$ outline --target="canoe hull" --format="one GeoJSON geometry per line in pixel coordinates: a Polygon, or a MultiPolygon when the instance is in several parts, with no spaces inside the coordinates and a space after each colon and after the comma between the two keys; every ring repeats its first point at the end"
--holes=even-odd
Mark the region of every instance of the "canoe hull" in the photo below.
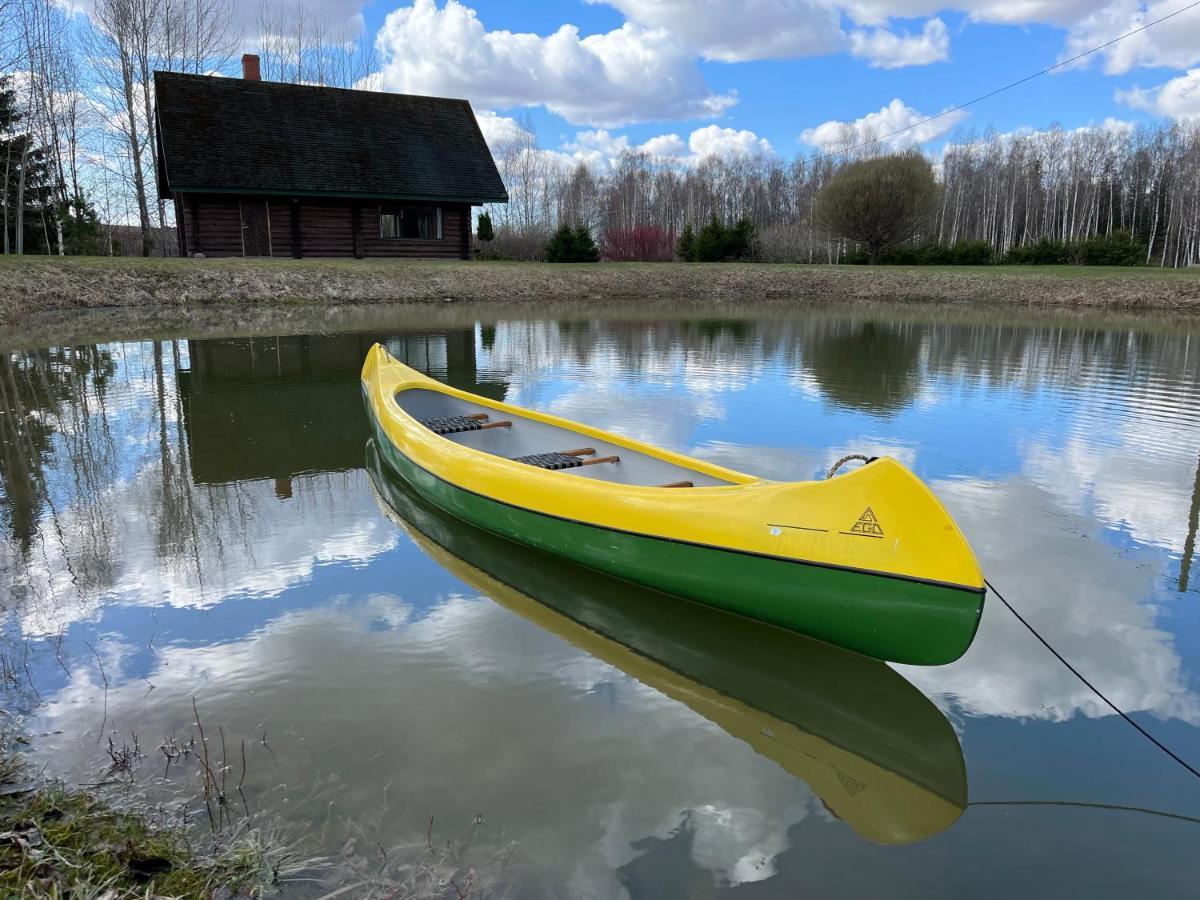
{"type": "Polygon", "coordinates": [[[379,449],[389,466],[431,503],[471,524],[514,541],[634,583],[800,633],[880,659],[907,664],[938,665],[954,661],[968,649],[979,624],[984,596],[982,591],[639,534],[555,516],[509,504],[450,483],[410,459],[391,439],[378,420],[368,396],[367,406],[379,449]]]}

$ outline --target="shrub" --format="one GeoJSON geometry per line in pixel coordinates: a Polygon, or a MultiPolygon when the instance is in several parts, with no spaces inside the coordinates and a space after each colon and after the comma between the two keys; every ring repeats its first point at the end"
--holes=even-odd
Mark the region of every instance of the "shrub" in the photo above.
{"type": "Polygon", "coordinates": [[[1133,239],[1128,231],[1118,230],[1107,236],[1096,236],[1079,243],[1079,254],[1081,263],[1085,265],[1134,266],[1145,265],[1148,246],[1142,241],[1133,239]]]}
{"type": "Polygon", "coordinates": [[[950,248],[950,260],[943,264],[956,265],[991,265],[995,260],[995,253],[991,244],[985,240],[977,240],[973,241],[965,241],[957,243],[950,248]]]}
{"type": "Polygon", "coordinates": [[[476,241],[475,248],[476,258],[484,260],[544,261],[546,244],[550,234],[545,228],[538,226],[519,229],[503,225],[495,229],[494,240],[486,244],[476,241]]]}
{"type": "Polygon", "coordinates": [[[493,224],[489,213],[485,211],[480,213],[477,225],[477,230],[476,234],[478,241],[486,243],[491,242],[494,238],[494,233],[493,224]]]}
{"type": "Polygon", "coordinates": [[[1059,265],[1068,263],[1068,249],[1065,242],[1047,238],[1043,238],[1035,243],[1011,248],[1003,259],[1006,264],[1025,265],[1059,265]]]}
{"type": "Polygon", "coordinates": [[[724,226],[714,215],[711,221],[700,229],[693,242],[691,261],[713,262],[743,260],[750,259],[753,254],[754,227],[747,219],[743,219],[731,226],[724,226]]]}
{"type": "MultiPolygon", "coordinates": [[[[938,244],[906,245],[891,248],[880,253],[877,263],[884,265],[930,265],[945,266],[965,265],[976,266],[993,264],[995,255],[989,242],[983,240],[959,242],[950,246],[938,244]]],[[[867,250],[860,248],[846,254],[841,261],[848,264],[866,264],[870,260],[867,250]]]]}
{"type": "Polygon", "coordinates": [[[677,243],[676,252],[680,259],[687,262],[691,262],[695,261],[695,234],[692,225],[689,223],[685,225],[677,243]]]}
{"type": "Polygon", "coordinates": [[[1033,244],[1013,248],[1004,256],[1004,262],[1019,265],[1056,265],[1071,264],[1075,265],[1140,266],[1146,263],[1147,246],[1143,241],[1133,238],[1128,231],[1120,230],[1104,236],[1096,236],[1077,242],[1066,242],[1044,238],[1033,244]]]}
{"type": "Polygon", "coordinates": [[[552,236],[546,246],[545,255],[546,261],[556,263],[587,262],[595,262],[599,260],[599,251],[588,229],[582,226],[574,229],[564,223],[552,236]]]}
{"type": "Polygon", "coordinates": [[[675,242],[673,234],[656,225],[640,225],[630,229],[611,229],[606,231],[604,242],[604,255],[606,259],[625,261],[669,261],[674,258],[675,242]]]}
{"type": "Polygon", "coordinates": [[[817,221],[831,233],[862,245],[872,263],[878,262],[889,248],[899,247],[918,233],[934,209],[940,190],[929,161],[916,152],[862,160],[846,165],[831,178],[818,197],[815,213],[817,221]]]}
{"type": "Polygon", "coordinates": [[[755,229],[754,242],[754,259],[760,262],[787,263],[826,262],[829,258],[823,241],[819,243],[819,251],[807,222],[796,221],[770,224],[755,229]]]}

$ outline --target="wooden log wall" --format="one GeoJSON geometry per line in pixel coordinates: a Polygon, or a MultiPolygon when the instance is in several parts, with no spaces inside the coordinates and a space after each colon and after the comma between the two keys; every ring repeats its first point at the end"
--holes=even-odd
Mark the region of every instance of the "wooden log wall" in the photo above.
{"type": "Polygon", "coordinates": [[[381,238],[379,224],[380,207],[378,203],[364,204],[362,210],[361,230],[363,255],[368,258],[463,258],[462,238],[464,222],[469,222],[469,214],[463,215],[469,206],[458,204],[442,206],[443,239],[427,241],[388,239],[381,238]]]}
{"type": "MultiPolygon", "coordinates": [[[[465,204],[442,205],[443,239],[426,241],[381,238],[379,229],[380,201],[370,201],[273,198],[268,201],[272,256],[396,258],[465,258],[468,252],[471,221],[470,205],[465,204]]],[[[240,198],[232,196],[183,195],[177,209],[182,210],[185,229],[183,241],[189,253],[201,252],[207,257],[241,256],[243,252],[240,198]]]]}

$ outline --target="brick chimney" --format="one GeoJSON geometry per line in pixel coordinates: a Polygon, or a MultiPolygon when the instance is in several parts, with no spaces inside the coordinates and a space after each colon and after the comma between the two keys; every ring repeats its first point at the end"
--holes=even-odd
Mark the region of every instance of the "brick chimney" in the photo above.
{"type": "Polygon", "coordinates": [[[260,59],[258,55],[254,54],[244,54],[242,57],[242,63],[243,79],[249,81],[260,81],[260,59]]]}

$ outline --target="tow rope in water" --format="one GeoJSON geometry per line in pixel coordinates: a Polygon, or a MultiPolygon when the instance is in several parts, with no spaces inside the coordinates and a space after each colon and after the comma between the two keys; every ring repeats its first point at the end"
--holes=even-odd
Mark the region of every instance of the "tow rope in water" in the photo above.
{"type": "Polygon", "coordinates": [[[1027,630],[1088,688],[1130,725],[1168,756],[1194,776],[1200,779],[1200,772],[1141,726],[1122,710],[1097,688],[1039,633],[1037,629],[1016,610],[995,587],[989,580],[985,579],[985,584],[1027,630]]]}

